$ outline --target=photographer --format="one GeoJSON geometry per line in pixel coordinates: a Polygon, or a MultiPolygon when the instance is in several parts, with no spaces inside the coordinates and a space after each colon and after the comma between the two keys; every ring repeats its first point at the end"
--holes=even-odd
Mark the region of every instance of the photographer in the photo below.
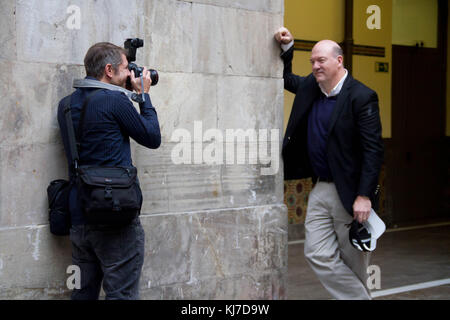
{"type": "MultiPolygon", "coordinates": [[[[130,79],[131,88],[138,94],[143,94],[144,100],[139,104],[140,115],[125,93],[119,90],[108,89],[80,88],[59,103],[58,112],[58,120],[68,162],[70,180],[74,182],[75,174],[67,130],[67,125],[63,106],[67,104],[69,98],[75,133],[79,130],[82,108],[85,103],[82,133],[82,139],[79,143],[79,162],[85,166],[121,166],[128,167],[132,166],[130,143],[130,137],[143,146],[154,149],[160,147],[161,139],[160,130],[157,114],[150,100],[149,92],[152,82],[149,71],[144,68],[142,78],[135,78],[134,72],[128,69],[127,50],[109,43],[97,43],[88,50],[84,60],[87,79],[122,88],[127,88],[127,79],[130,79]]],[[[139,299],[139,281],[144,258],[144,231],[140,222],[139,216],[126,225],[103,225],[87,224],[77,196],[77,189],[72,187],[69,198],[72,227],[70,231],[73,264],[79,266],[81,271],[81,288],[73,291],[72,300],[89,300],[98,299],[102,280],[106,299],[139,299]]]]}

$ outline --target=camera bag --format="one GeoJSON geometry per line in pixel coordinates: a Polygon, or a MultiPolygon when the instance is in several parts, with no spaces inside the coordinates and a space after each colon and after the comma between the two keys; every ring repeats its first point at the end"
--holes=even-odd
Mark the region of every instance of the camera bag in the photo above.
{"type": "Polygon", "coordinates": [[[78,176],[77,181],[78,198],[88,224],[123,225],[130,222],[139,215],[142,203],[142,196],[137,177],[137,170],[133,167],[93,167],[81,166],[77,171],[78,176]]]}
{"type": "Polygon", "coordinates": [[[62,236],[68,235],[70,232],[71,223],[69,207],[69,194],[72,186],[70,182],[66,180],[59,179],[51,182],[47,189],[48,202],[49,206],[49,218],[50,232],[55,235],[62,236]]]}

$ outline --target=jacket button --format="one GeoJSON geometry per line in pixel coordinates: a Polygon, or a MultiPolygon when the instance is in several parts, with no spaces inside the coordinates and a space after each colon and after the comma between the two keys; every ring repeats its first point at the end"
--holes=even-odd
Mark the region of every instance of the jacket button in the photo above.
{"type": "Polygon", "coordinates": [[[288,141],[289,140],[292,138],[288,137],[288,141]]]}

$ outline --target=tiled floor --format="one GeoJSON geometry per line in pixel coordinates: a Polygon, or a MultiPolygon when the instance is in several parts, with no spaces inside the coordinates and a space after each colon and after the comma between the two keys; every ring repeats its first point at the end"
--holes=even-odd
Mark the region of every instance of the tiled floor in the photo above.
{"type": "MultiPolygon", "coordinates": [[[[430,227],[411,230],[395,231],[388,230],[377,242],[377,249],[372,253],[371,264],[379,266],[381,271],[381,291],[389,289],[418,284],[437,280],[450,279],[450,225],[430,227]]],[[[289,244],[288,253],[288,299],[296,300],[311,299],[328,299],[332,298],[322,286],[304,259],[303,244],[289,244]]],[[[377,299],[450,299],[450,284],[442,285],[442,286],[377,297],[377,299]]]]}

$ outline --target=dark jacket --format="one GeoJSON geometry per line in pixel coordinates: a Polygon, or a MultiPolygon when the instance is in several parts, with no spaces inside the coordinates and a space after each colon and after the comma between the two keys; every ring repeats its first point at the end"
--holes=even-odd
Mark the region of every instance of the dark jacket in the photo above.
{"type": "MultiPolygon", "coordinates": [[[[371,200],[373,209],[377,209],[376,189],[377,190],[379,174],[383,160],[383,146],[377,94],[372,90],[348,75],[338,96],[336,104],[331,117],[327,145],[327,153],[329,167],[340,198],[346,210],[353,216],[353,204],[357,196],[368,196],[371,200]]],[[[314,102],[321,93],[320,89],[313,75],[302,77],[292,74],[293,47],[291,49],[281,55],[284,62],[284,79],[285,89],[296,94],[283,143],[282,155],[284,162],[284,172],[285,180],[308,178],[316,178],[310,164],[307,147],[307,126],[309,112],[314,102]]]]}

